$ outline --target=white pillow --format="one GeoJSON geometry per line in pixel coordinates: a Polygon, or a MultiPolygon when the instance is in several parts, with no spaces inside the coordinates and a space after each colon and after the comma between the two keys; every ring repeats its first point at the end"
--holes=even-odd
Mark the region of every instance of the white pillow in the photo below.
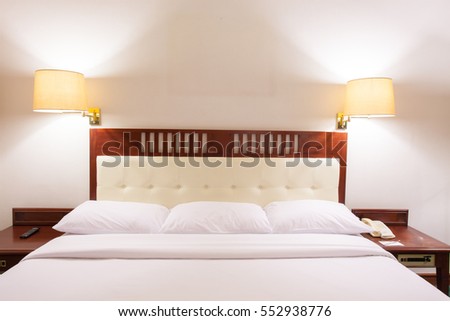
{"type": "Polygon", "coordinates": [[[248,203],[220,202],[204,201],[206,202],[193,202],[180,204],[171,209],[170,213],[163,225],[161,231],[163,233],[254,233],[271,233],[271,228],[263,209],[259,205],[248,203]]]}
{"type": "Polygon", "coordinates": [[[53,228],[62,232],[78,234],[97,234],[120,233],[158,233],[165,219],[167,218],[169,211],[166,207],[156,204],[130,202],[108,201],[86,201],[77,207],[61,219],[53,228]]]}
{"type": "Polygon", "coordinates": [[[360,221],[345,205],[336,202],[320,200],[297,200],[295,201],[283,201],[273,202],[267,205],[264,209],[271,224],[273,233],[320,233],[343,234],[356,234],[369,232],[373,231],[370,227],[360,221]]]}

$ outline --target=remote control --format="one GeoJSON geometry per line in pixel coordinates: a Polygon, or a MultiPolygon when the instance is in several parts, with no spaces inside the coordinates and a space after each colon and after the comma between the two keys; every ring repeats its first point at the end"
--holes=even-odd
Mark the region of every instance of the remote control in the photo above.
{"type": "Polygon", "coordinates": [[[20,238],[25,239],[31,236],[39,231],[39,228],[37,227],[33,227],[35,228],[32,228],[26,232],[21,235],[20,234],[20,238]]]}

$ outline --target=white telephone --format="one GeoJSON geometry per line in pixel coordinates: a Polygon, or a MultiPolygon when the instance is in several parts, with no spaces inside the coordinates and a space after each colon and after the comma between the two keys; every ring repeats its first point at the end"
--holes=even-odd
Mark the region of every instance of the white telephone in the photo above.
{"type": "Polygon", "coordinates": [[[380,237],[383,239],[390,239],[395,238],[395,236],[392,232],[383,222],[379,221],[374,221],[370,219],[366,218],[362,218],[361,221],[366,224],[372,227],[373,228],[373,232],[369,233],[374,237],[380,237]]]}

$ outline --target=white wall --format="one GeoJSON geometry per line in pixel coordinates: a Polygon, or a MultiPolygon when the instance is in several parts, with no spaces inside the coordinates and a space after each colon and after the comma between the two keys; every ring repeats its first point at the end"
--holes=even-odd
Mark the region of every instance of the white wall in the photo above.
{"type": "Polygon", "coordinates": [[[388,76],[394,79],[398,116],[393,119],[355,119],[349,125],[349,157],[347,205],[351,207],[410,208],[410,224],[450,244],[450,170],[448,165],[450,130],[446,120],[450,117],[450,66],[447,62],[450,51],[450,31],[447,27],[447,13],[450,9],[450,2],[444,0],[418,1],[396,0],[361,1],[355,0],[226,0],[131,0],[46,0],[0,0],[0,228],[10,225],[11,206],[72,207],[88,198],[88,121],[77,115],[34,114],[31,110],[34,69],[59,68],[83,72],[88,79],[90,103],[103,109],[103,127],[334,130],[334,114],[342,108],[345,83],[351,79],[370,76],[388,76]]]}

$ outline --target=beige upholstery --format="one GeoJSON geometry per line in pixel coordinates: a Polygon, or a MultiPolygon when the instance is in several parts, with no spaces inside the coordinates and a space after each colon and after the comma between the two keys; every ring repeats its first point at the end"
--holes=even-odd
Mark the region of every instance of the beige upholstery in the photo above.
{"type": "Polygon", "coordinates": [[[170,207],[183,202],[206,200],[223,201],[250,202],[263,205],[276,200],[311,199],[320,199],[338,201],[339,163],[337,159],[269,158],[217,158],[159,157],[129,157],[97,156],[97,200],[106,200],[137,201],[158,203],[170,207]]]}

